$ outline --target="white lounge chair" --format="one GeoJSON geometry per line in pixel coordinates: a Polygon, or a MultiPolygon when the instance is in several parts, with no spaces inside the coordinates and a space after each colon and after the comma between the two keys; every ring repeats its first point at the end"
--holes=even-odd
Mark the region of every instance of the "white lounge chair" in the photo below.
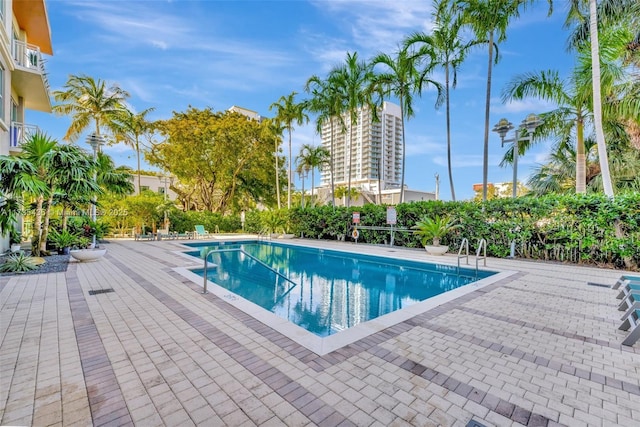
{"type": "Polygon", "coordinates": [[[623,340],[622,344],[628,346],[632,346],[640,337],[640,301],[635,301],[629,308],[625,313],[622,318],[622,324],[617,329],[625,331],[630,331],[626,338],[623,340]]]}
{"type": "Polygon", "coordinates": [[[626,280],[621,284],[620,288],[619,286],[620,291],[617,297],[617,299],[622,299],[627,296],[630,292],[640,292],[640,282],[626,280]]]}
{"type": "Polygon", "coordinates": [[[618,307],[619,312],[620,311],[627,311],[635,302],[640,301],[640,291],[631,291],[625,296],[624,296],[621,302],[618,307]]]}
{"type": "Polygon", "coordinates": [[[629,281],[636,282],[640,282],[640,276],[622,275],[611,288],[615,290],[619,288],[620,286],[629,281]]]}

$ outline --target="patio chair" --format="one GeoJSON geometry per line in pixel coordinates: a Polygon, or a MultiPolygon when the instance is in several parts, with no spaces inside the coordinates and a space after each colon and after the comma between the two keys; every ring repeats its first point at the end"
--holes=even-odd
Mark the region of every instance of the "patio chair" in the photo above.
{"type": "Polygon", "coordinates": [[[621,286],[627,282],[631,281],[632,282],[640,282],[640,276],[622,275],[616,282],[612,287],[612,289],[616,290],[617,289],[621,286]]]}
{"type": "Polygon", "coordinates": [[[636,302],[640,301],[640,291],[634,291],[632,290],[624,297],[618,307],[619,312],[620,311],[627,311],[636,302]]]}
{"type": "Polygon", "coordinates": [[[628,346],[632,346],[640,337],[640,302],[636,301],[629,308],[625,314],[622,318],[623,322],[618,329],[625,331],[630,331],[626,338],[623,340],[622,344],[628,346]]]}
{"type": "Polygon", "coordinates": [[[625,281],[625,283],[619,288],[620,290],[619,294],[617,295],[617,299],[622,299],[624,298],[632,292],[640,293],[640,282],[630,281],[625,281]]]}
{"type": "Polygon", "coordinates": [[[195,237],[198,238],[202,238],[209,237],[209,232],[206,230],[205,229],[203,225],[195,225],[195,237]]]}

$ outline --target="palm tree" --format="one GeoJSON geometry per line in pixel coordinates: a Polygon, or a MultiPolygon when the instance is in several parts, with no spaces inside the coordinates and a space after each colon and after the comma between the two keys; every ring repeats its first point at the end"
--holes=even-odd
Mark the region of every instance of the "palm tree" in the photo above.
{"type": "MultiPolygon", "coordinates": [[[[505,40],[507,27],[511,19],[519,16],[519,7],[528,3],[533,3],[534,0],[454,0],[459,9],[464,24],[470,26],[477,40],[488,43],[488,63],[485,110],[484,146],[483,163],[483,201],[487,200],[488,166],[488,151],[490,120],[490,109],[492,74],[492,66],[494,62],[494,56],[493,51],[495,46],[497,52],[497,44],[505,40]]],[[[495,62],[499,61],[496,53],[495,62]]]]}
{"type": "MultiPolygon", "coordinates": [[[[591,125],[594,120],[592,112],[592,78],[590,49],[587,45],[581,45],[578,51],[577,64],[569,78],[562,80],[556,71],[544,71],[516,76],[503,90],[503,101],[516,100],[532,97],[546,100],[555,104],[559,107],[540,116],[545,120],[543,124],[536,132],[535,136],[542,138],[553,135],[558,138],[556,146],[572,144],[574,138],[576,164],[575,191],[579,193],[585,193],[587,188],[587,171],[585,141],[585,127],[591,125]]],[[[602,68],[601,78],[605,82],[606,94],[614,92],[616,82],[625,80],[624,70],[618,58],[624,47],[625,38],[621,37],[618,30],[613,30],[602,33],[606,48],[601,56],[602,68]]],[[[604,125],[613,130],[619,128],[619,112],[610,107],[604,125]]],[[[530,147],[526,140],[518,144],[522,153],[530,147]]],[[[511,160],[512,150],[505,155],[505,159],[511,160]]],[[[603,185],[605,180],[603,175],[603,185]]]]}
{"type": "Polygon", "coordinates": [[[334,157],[334,123],[336,120],[343,131],[345,129],[344,121],[342,115],[344,108],[342,104],[344,100],[339,91],[335,77],[337,73],[335,68],[329,74],[326,80],[322,80],[317,76],[313,76],[308,79],[305,86],[305,91],[313,95],[307,104],[309,110],[318,114],[316,121],[316,131],[322,135],[322,129],[328,121],[330,128],[330,147],[328,151],[329,156],[327,164],[330,170],[330,181],[332,202],[332,206],[335,206],[334,157]]]}
{"type": "Polygon", "coordinates": [[[277,203],[278,209],[281,209],[280,182],[280,172],[281,172],[279,164],[279,148],[282,141],[282,135],[284,131],[285,126],[275,121],[270,119],[266,119],[266,123],[265,130],[270,133],[266,138],[273,138],[274,142],[275,173],[276,191],[277,203]]]}
{"type": "Polygon", "coordinates": [[[48,198],[44,215],[42,230],[39,243],[41,252],[46,251],[47,239],[48,236],[51,212],[54,202],[54,195],[58,193],[71,195],[96,194],[100,192],[100,190],[96,183],[91,178],[95,163],[90,155],[75,145],[57,145],[51,150],[47,164],[48,164],[46,180],[49,186],[48,194],[48,198]]]}
{"type": "Polygon", "coordinates": [[[292,145],[291,136],[294,123],[301,125],[308,122],[309,118],[304,111],[305,107],[304,102],[300,103],[295,103],[295,96],[298,94],[295,91],[286,96],[281,96],[277,102],[270,105],[269,109],[271,110],[276,109],[276,122],[284,126],[288,130],[289,138],[288,144],[289,146],[288,183],[288,208],[291,208],[291,193],[292,169],[292,145]]]}
{"type": "Polygon", "coordinates": [[[416,57],[410,54],[407,47],[399,48],[394,58],[384,53],[377,54],[371,61],[373,69],[378,65],[384,66],[387,71],[376,75],[373,79],[374,84],[383,96],[393,95],[399,100],[401,120],[402,124],[402,167],[400,197],[400,203],[404,203],[405,171],[406,150],[405,133],[405,117],[408,119],[414,116],[413,105],[413,93],[422,91],[422,86],[425,82],[430,83],[438,88],[438,92],[440,95],[440,85],[427,77],[432,68],[432,63],[428,64],[423,72],[419,73],[416,67],[416,57]]]}
{"type": "Polygon", "coordinates": [[[325,164],[329,162],[330,153],[324,146],[313,146],[309,144],[304,144],[301,148],[300,153],[297,158],[299,166],[304,171],[311,171],[312,182],[311,193],[311,200],[313,204],[314,196],[315,181],[314,177],[316,168],[320,168],[325,164]]]}
{"type": "Polygon", "coordinates": [[[359,60],[357,52],[352,53],[347,53],[345,64],[334,69],[330,77],[338,92],[341,99],[338,105],[341,105],[343,109],[342,113],[346,114],[348,119],[348,132],[349,136],[347,146],[348,160],[348,176],[347,207],[350,207],[351,196],[352,160],[351,149],[353,133],[352,128],[358,124],[358,111],[363,108],[369,108],[375,117],[377,109],[372,100],[372,83],[374,75],[369,64],[359,60]]]}
{"type": "Polygon", "coordinates": [[[474,40],[465,43],[461,36],[462,21],[455,12],[449,0],[433,0],[433,16],[435,26],[431,35],[424,33],[415,33],[407,37],[404,42],[405,46],[411,48],[415,46],[419,46],[415,54],[419,60],[426,59],[430,62],[428,66],[443,67],[445,72],[445,93],[448,171],[452,200],[456,202],[455,188],[452,173],[451,148],[450,111],[450,87],[455,89],[457,84],[457,74],[458,68],[465,59],[469,49],[479,43],[474,40]]]}
{"type": "Polygon", "coordinates": [[[103,152],[98,152],[95,165],[96,181],[102,190],[102,192],[105,192],[121,196],[133,193],[134,187],[132,181],[129,167],[116,167],[111,157],[103,152]]]}
{"type": "Polygon", "coordinates": [[[125,143],[136,151],[137,159],[137,168],[138,194],[140,194],[141,183],[140,138],[144,136],[148,136],[153,133],[154,127],[153,123],[146,120],[147,114],[155,110],[152,108],[148,108],[137,114],[126,108],[115,118],[115,137],[116,141],[125,143]]]}
{"type": "Polygon", "coordinates": [[[114,123],[124,110],[124,103],[129,94],[116,85],[107,87],[106,82],[100,79],[96,80],[86,75],[71,75],[62,90],[53,91],[54,98],[59,104],[53,106],[53,111],[60,115],[71,115],[71,124],[63,139],[71,141],[76,141],[79,135],[93,124],[93,133],[100,135],[103,129],[115,130],[114,123]]]}
{"type": "Polygon", "coordinates": [[[0,237],[5,235],[15,229],[15,223],[21,210],[23,193],[38,194],[47,190],[47,186],[37,175],[37,169],[29,162],[25,159],[19,157],[2,155],[0,158],[0,237]]]}
{"type": "MultiPolygon", "coordinates": [[[[32,166],[35,171],[35,175],[46,187],[34,194],[36,201],[33,231],[39,234],[42,229],[43,208],[45,199],[49,197],[49,181],[48,177],[54,150],[58,142],[41,132],[37,132],[30,135],[26,141],[21,146],[22,150],[20,157],[32,166]]],[[[37,237],[40,238],[40,233],[37,237]]]]}

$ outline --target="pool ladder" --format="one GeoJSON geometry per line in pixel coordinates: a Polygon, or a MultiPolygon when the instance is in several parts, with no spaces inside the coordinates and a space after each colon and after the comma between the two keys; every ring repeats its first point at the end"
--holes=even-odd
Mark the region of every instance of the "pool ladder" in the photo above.
{"type": "MultiPolygon", "coordinates": [[[[458,268],[458,274],[460,271],[460,258],[466,258],[466,264],[469,265],[469,242],[467,238],[463,238],[460,248],[458,252],[457,260],[458,268]],[[465,254],[462,254],[463,249],[465,250],[465,254]]],[[[487,244],[485,239],[480,239],[478,245],[476,253],[476,275],[477,277],[479,266],[479,260],[482,252],[483,265],[486,267],[486,246],[487,244]]]]}

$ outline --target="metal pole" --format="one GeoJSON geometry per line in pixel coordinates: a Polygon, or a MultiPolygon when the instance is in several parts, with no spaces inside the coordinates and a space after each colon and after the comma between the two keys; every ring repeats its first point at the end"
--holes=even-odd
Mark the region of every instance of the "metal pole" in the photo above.
{"type": "Polygon", "coordinates": [[[516,130],[516,134],[514,143],[513,166],[513,180],[512,197],[515,198],[517,197],[517,170],[519,150],[519,136],[516,130]]]}
{"type": "Polygon", "coordinates": [[[208,262],[207,260],[209,253],[206,253],[205,256],[204,260],[204,264],[203,279],[204,277],[203,286],[203,294],[207,294],[207,281],[208,283],[207,274],[207,270],[208,262]]]}

